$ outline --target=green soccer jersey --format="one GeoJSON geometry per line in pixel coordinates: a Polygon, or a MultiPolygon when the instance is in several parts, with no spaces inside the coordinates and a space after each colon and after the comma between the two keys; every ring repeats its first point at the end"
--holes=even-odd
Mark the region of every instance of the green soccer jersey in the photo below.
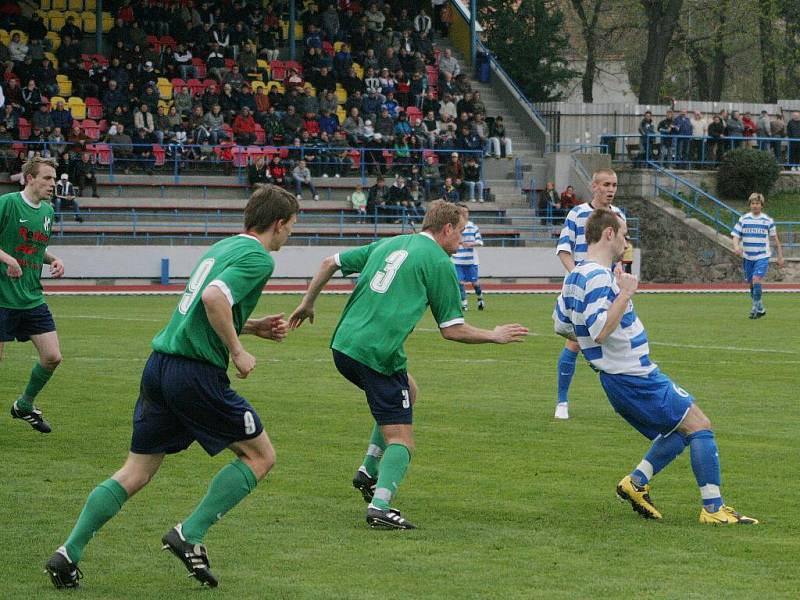
{"type": "Polygon", "coordinates": [[[54,214],[54,210],[49,203],[43,202],[37,207],[33,207],[25,201],[21,192],[15,192],[0,196],[0,248],[17,260],[22,270],[22,277],[17,279],[8,277],[6,265],[0,266],[0,307],[16,309],[30,309],[45,303],[40,279],[44,257],[50,237],[54,214]]]}
{"type": "Polygon", "coordinates": [[[358,282],[348,301],[333,336],[331,347],[385,375],[407,370],[407,359],[403,345],[428,306],[440,328],[463,322],[458,283],[454,267],[447,253],[426,233],[393,237],[340,253],[336,260],[343,274],[361,273],[358,282]]]}
{"type": "Polygon", "coordinates": [[[274,261],[257,238],[245,233],[222,240],[211,246],[196,266],[186,287],[183,295],[168,324],[154,338],[152,344],[153,349],[160,352],[208,362],[226,370],[229,359],[228,349],[210,325],[201,297],[204,290],[212,284],[223,291],[231,304],[235,331],[239,334],[260,298],[263,288],[274,270],[274,261]]]}

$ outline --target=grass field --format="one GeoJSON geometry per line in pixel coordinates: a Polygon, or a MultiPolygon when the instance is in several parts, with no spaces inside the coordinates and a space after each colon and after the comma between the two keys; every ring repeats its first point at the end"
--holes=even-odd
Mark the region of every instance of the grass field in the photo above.
{"type": "MultiPolygon", "coordinates": [[[[150,340],[175,305],[177,297],[55,297],[49,302],[59,326],[64,362],[38,401],[56,430],[47,437],[8,417],[7,407],[21,388],[35,357],[31,344],[9,344],[0,367],[2,482],[0,489],[0,598],[163,599],[199,597],[258,599],[580,599],[641,597],[671,599],[800,598],[800,507],[797,501],[800,339],[796,295],[766,294],[767,318],[748,321],[749,299],[743,294],[722,295],[641,295],[635,301],[650,334],[653,360],[696,397],[715,425],[723,470],[723,494],[730,505],[762,520],[762,526],[716,529],[698,525],[699,497],[686,453],[654,480],[653,498],[666,517],[662,522],[645,521],[614,499],[614,486],[641,458],[649,443],[613,413],[591,369],[579,363],[572,391],[571,420],[553,422],[556,355],[563,344],[551,332],[552,296],[490,295],[487,312],[467,314],[476,326],[519,320],[535,334],[514,346],[466,346],[443,341],[428,315],[408,341],[410,368],[422,388],[416,416],[417,453],[395,504],[421,529],[410,532],[372,531],[364,523],[364,503],[349,483],[367,444],[371,423],[365,401],[333,368],[327,344],[345,297],[321,297],[317,322],[296,332],[282,344],[246,339],[259,364],[249,380],[233,383],[257,408],[277,450],[278,465],[256,491],[211,530],[206,541],[220,588],[202,591],[173,556],[160,552],[160,536],[192,510],[213,474],[231,458],[224,454],[210,459],[198,446],[167,460],[159,475],[90,543],[81,565],[85,575],[79,592],[56,592],[42,571],[43,562],[66,537],[88,493],[123,462],[129,441],[131,412],[150,340]]],[[[298,296],[264,296],[256,314],[292,310],[298,296]]]]}

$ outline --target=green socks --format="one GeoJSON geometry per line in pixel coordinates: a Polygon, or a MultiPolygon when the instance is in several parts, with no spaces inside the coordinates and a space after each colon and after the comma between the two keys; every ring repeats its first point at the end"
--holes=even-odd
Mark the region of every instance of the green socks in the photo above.
{"type": "Polygon", "coordinates": [[[190,516],[182,524],[182,532],[187,542],[194,544],[200,544],[209,528],[226,513],[234,507],[252,491],[257,486],[257,479],[250,467],[237,458],[236,460],[222,468],[214,477],[211,482],[206,495],[190,516]]]}
{"type": "Polygon", "coordinates": [[[370,477],[375,478],[378,474],[379,465],[385,449],[386,444],[379,426],[375,424],[372,432],[371,437],[365,458],[362,465],[365,469],[370,477]]]}
{"type": "Polygon", "coordinates": [[[65,545],[68,554],[73,563],[78,563],[88,542],[105,523],[118,513],[122,506],[128,498],[126,490],[116,480],[108,479],[96,487],[89,495],[82,511],[65,545]]]}
{"type": "Polygon", "coordinates": [[[16,401],[17,408],[24,412],[29,412],[33,410],[33,401],[34,399],[52,376],[53,372],[46,369],[37,362],[32,370],[29,381],[24,392],[16,401]]]}
{"type": "Polygon", "coordinates": [[[404,477],[411,459],[410,452],[406,446],[394,443],[387,446],[380,464],[378,480],[376,486],[376,490],[371,504],[375,507],[384,510],[388,509],[391,501],[404,477]]]}

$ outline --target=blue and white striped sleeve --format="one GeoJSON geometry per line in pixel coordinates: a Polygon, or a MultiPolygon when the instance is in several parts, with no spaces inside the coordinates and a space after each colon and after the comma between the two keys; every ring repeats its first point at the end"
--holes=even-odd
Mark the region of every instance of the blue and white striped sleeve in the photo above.
{"type": "Polygon", "coordinates": [[[576,213],[573,208],[568,214],[565,220],[564,226],[561,231],[556,250],[557,254],[563,251],[569,253],[571,256],[574,252],[574,248],[576,241],[577,230],[576,213]]]}
{"type": "Polygon", "coordinates": [[[562,292],[557,298],[552,316],[554,323],[555,334],[572,339],[575,337],[575,333],[573,325],[567,313],[562,292]]]}
{"type": "Polygon", "coordinates": [[[606,271],[597,271],[587,276],[586,291],[582,305],[582,311],[586,327],[589,335],[595,342],[598,336],[605,326],[607,318],[607,312],[616,297],[612,286],[613,282],[611,274],[606,271]]]}
{"type": "Polygon", "coordinates": [[[736,224],[731,232],[731,235],[741,239],[742,236],[742,221],[743,217],[740,217],[736,224]]]}
{"type": "Polygon", "coordinates": [[[476,225],[475,227],[474,234],[474,245],[477,246],[483,246],[483,243],[481,234],[479,229],[476,225]]]}
{"type": "Polygon", "coordinates": [[[768,224],[768,235],[772,237],[777,237],[777,231],[775,225],[774,220],[770,218],[768,224]]]}

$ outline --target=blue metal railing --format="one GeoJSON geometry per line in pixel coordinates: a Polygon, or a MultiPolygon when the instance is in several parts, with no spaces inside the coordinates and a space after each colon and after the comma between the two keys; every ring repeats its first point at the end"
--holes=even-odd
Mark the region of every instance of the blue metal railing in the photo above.
{"type": "Polygon", "coordinates": [[[598,151],[603,154],[607,154],[609,150],[608,144],[603,143],[597,144],[575,143],[553,143],[545,145],[545,153],[560,152],[580,153],[581,154],[594,153],[598,151]]]}
{"type": "Polygon", "coordinates": [[[602,134],[600,146],[607,146],[606,153],[610,154],[613,162],[631,164],[644,167],[650,162],[673,168],[691,169],[717,165],[726,152],[736,148],[751,147],[771,153],[780,166],[787,168],[800,166],[800,139],[790,138],[755,137],[720,137],[681,135],[667,135],[649,134],[645,136],[638,134],[602,134]]]}

